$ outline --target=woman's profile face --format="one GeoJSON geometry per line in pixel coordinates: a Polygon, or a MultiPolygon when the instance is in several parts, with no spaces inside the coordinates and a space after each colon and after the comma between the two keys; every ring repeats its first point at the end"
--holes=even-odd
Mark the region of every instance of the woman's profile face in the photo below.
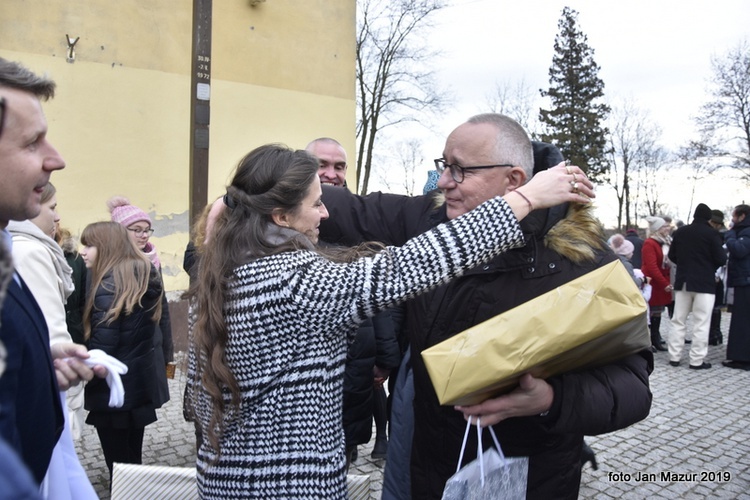
{"type": "Polygon", "coordinates": [[[56,209],[57,205],[56,196],[53,195],[49,200],[41,205],[41,212],[34,218],[30,220],[48,236],[52,239],[54,237],[56,226],[60,219],[56,209]]]}
{"type": "Polygon", "coordinates": [[[289,227],[299,232],[304,234],[314,243],[318,242],[319,229],[320,222],[328,218],[328,212],[322,201],[322,191],[319,177],[315,176],[308,190],[308,193],[294,212],[286,215],[286,221],[289,227]]]}

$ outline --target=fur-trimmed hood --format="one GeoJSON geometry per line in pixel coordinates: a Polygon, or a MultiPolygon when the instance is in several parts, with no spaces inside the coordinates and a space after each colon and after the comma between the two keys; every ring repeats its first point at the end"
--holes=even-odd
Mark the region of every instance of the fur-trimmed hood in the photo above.
{"type": "MultiPolygon", "coordinates": [[[[598,254],[608,249],[602,225],[594,214],[595,209],[593,204],[565,204],[546,210],[534,211],[520,222],[525,234],[543,235],[544,246],[577,264],[595,261],[598,254]]],[[[445,198],[441,191],[435,191],[433,195],[433,206],[437,209],[442,208],[445,202],[445,198]]]]}
{"type": "Polygon", "coordinates": [[[606,250],[607,246],[603,228],[600,222],[594,215],[594,206],[590,204],[569,204],[565,217],[557,221],[546,234],[544,238],[545,246],[577,264],[594,260],[598,251],[606,250]]]}

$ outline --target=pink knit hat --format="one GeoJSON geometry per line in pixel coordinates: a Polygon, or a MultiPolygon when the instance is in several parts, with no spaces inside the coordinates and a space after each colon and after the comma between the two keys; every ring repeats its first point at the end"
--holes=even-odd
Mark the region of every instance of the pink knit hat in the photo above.
{"type": "Polygon", "coordinates": [[[617,255],[621,255],[627,258],[634,253],[634,245],[620,234],[616,234],[611,237],[610,241],[610,245],[613,250],[617,255]]]}
{"type": "Polygon", "coordinates": [[[152,226],[152,221],[147,213],[135,206],[130,204],[129,200],[127,198],[120,196],[114,196],[107,201],[107,205],[110,212],[112,221],[119,223],[126,227],[143,220],[152,226]]]}

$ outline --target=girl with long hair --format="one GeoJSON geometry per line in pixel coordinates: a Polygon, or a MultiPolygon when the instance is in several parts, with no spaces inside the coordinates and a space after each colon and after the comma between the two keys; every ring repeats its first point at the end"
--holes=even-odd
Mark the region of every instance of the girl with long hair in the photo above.
{"type": "Polygon", "coordinates": [[[226,208],[213,225],[210,239],[201,247],[198,275],[190,290],[195,323],[190,353],[197,365],[192,409],[204,435],[197,454],[198,491],[203,498],[346,498],[345,444],[342,423],[342,387],[346,350],[359,324],[366,318],[455,277],[470,268],[524,242],[518,221],[532,209],[587,200],[582,194],[592,196],[591,185],[579,168],[560,166],[541,173],[522,188],[499,197],[396,248],[370,245],[334,254],[316,247],[320,221],[329,216],[322,202],[317,159],[304,151],[295,151],[277,144],[256,148],[241,160],[225,196],[226,208]],[[571,173],[579,184],[571,186],[571,173]]]}
{"type": "Polygon", "coordinates": [[[126,228],[116,222],[97,222],[87,226],[81,234],[82,249],[81,254],[91,277],[84,313],[84,335],[89,349],[99,349],[123,362],[129,370],[122,377],[124,392],[124,404],[118,408],[109,407],[110,391],[105,380],[95,378],[85,386],[85,408],[90,411],[86,422],[96,427],[111,477],[113,462],[140,464],[145,426],[157,420],[152,388],[154,369],[153,336],[161,314],[162,287],[158,271],[130,239],[126,228]]]}
{"type": "MultiPolygon", "coordinates": [[[[131,240],[149,259],[161,276],[161,261],[156,247],[150,238],[154,232],[151,217],[144,211],[131,203],[127,198],[120,196],[112,196],[106,203],[111,215],[111,220],[124,226],[127,230],[131,240]]],[[[170,400],[167,371],[172,371],[170,365],[174,360],[174,351],[169,308],[166,293],[162,298],[162,314],[154,336],[155,373],[153,387],[155,393],[154,400],[158,409],[170,400]]]]}

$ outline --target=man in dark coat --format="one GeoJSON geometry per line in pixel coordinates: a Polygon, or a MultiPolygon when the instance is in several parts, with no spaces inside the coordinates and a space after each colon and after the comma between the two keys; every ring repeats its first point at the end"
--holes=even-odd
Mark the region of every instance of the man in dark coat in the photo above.
{"type": "MultiPolygon", "coordinates": [[[[413,365],[414,387],[414,432],[411,457],[411,498],[440,499],[447,479],[455,472],[466,423],[463,412],[440,405],[420,354],[426,348],[602,266],[617,258],[606,246],[601,228],[589,207],[562,206],[534,211],[521,222],[528,243],[466,273],[463,277],[407,302],[405,314],[413,365]]],[[[577,498],[580,481],[583,436],[612,432],[647,417],[651,402],[648,378],[653,366],[652,353],[648,350],[598,368],[542,379],[526,376],[515,391],[463,410],[474,415],[482,414],[482,424],[493,424],[506,456],[529,456],[528,498],[577,498]]],[[[320,226],[320,238],[347,245],[370,239],[396,246],[438,224],[472,210],[486,199],[509,192],[523,185],[541,165],[552,166],[563,160],[558,150],[550,145],[535,144],[538,154],[535,162],[529,137],[515,121],[501,115],[490,114],[475,116],[449,134],[442,158],[435,163],[441,173],[438,183],[440,191],[414,197],[374,193],[362,198],[341,190],[324,188],[323,198],[331,217],[320,226]]],[[[464,463],[476,456],[476,441],[468,440],[464,463]]]]}
{"type": "MultiPolygon", "coordinates": [[[[0,436],[0,463],[4,464],[0,470],[0,490],[6,498],[12,498],[32,500],[41,499],[38,486],[34,481],[29,471],[16,451],[0,436]]],[[[14,272],[10,252],[6,245],[4,240],[0,240],[0,310],[5,300],[7,288],[14,272]]],[[[0,343],[0,377],[4,371],[6,360],[6,352],[0,343]]],[[[3,120],[0,116],[0,125],[3,120]]]]}
{"type": "MultiPolygon", "coordinates": [[[[0,323],[0,340],[7,350],[7,366],[0,380],[0,437],[20,455],[37,483],[41,483],[46,474],[54,448],[63,430],[64,420],[59,391],[93,377],[94,371],[80,359],[88,357],[86,347],[70,343],[58,343],[50,350],[48,330],[42,311],[21,277],[16,273],[10,282],[3,305],[0,323]]],[[[10,247],[11,238],[6,229],[9,220],[27,220],[40,214],[42,188],[48,183],[52,172],[64,168],[65,164],[58,152],[47,140],[47,123],[39,100],[53,97],[55,85],[51,80],[38,77],[20,65],[0,58],[0,99],[3,103],[2,130],[0,142],[0,233],[10,247]]],[[[106,376],[106,370],[98,366],[96,375],[106,376]]]]}
{"type": "Polygon", "coordinates": [[[674,329],[668,339],[669,363],[673,366],[679,366],[687,332],[687,319],[689,312],[693,314],[692,342],[689,355],[689,368],[694,369],[711,369],[711,364],[704,361],[708,348],[708,340],[710,321],[715,299],[716,281],[715,276],[716,270],[726,262],[726,252],[723,248],[721,235],[708,223],[712,216],[711,209],[701,202],[696,208],[693,222],[678,229],[674,233],[668,256],[676,266],[676,275],[674,284],[675,306],[672,321],[674,329]]]}
{"type": "Polygon", "coordinates": [[[724,238],[729,255],[727,285],[734,288],[734,306],[733,306],[726,352],[727,360],[723,362],[724,366],[737,369],[750,370],[750,206],[743,204],[735,207],[732,216],[733,227],[725,233],[724,238]]]}

